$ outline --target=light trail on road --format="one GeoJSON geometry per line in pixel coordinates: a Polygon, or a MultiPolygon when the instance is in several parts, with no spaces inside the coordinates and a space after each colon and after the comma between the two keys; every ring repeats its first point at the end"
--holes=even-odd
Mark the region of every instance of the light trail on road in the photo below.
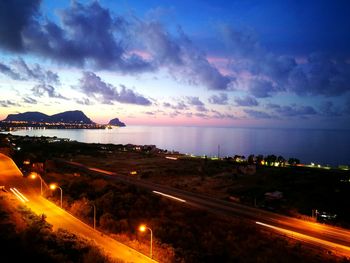
{"type": "MultiPolygon", "coordinates": [[[[154,193],[159,194],[170,198],[170,196],[185,201],[186,205],[205,210],[213,213],[219,215],[239,217],[247,219],[252,223],[259,222],[266,225],[259,225],[267,229],[267,225],[275,227],[276,229],[270,227],[271,231],[277,231],[277,229],[284,231],[287,237],[292,238],[288,233],[293,233],[294,240],[298,235],[298,240],[310,246],[324,250],[335,250],[338,254],[350,258],[350,230],[317,223],[304,221],[299,219],[286,216],[260,209],[238,203],[234,203],[195,193],[150,182],[144,180],[136,179],[123,175],[115,176],[115,173],[97,168],[88,167],[83,164],[73,165],[82,169],[87,169],[104,177],[130,184],[146,189],[154,193]]],[[[58,162],[69,164],[63,160],[57,160],[58,162]]]]}
{"type": "Polygon", "coordinates": [[[168,198],[181,202],[186,202],[186,200],[179,198],[176,197],[171,195],[156,191],[151,191],[154,193],[168,198]]]}

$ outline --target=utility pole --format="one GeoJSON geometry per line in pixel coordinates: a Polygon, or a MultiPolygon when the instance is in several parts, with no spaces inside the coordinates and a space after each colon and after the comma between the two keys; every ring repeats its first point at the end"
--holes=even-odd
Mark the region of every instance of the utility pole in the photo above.
{"type": "Polygon", "coordinates": [[[220,144],[218,144],[218,158],[220,158],[220,144]]]}

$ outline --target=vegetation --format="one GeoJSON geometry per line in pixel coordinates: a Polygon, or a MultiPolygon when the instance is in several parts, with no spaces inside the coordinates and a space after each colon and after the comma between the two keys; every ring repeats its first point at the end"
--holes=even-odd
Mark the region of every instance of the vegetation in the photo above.
{"type": "MultiPolygon", "coordinates": [[[[201,193],[215,197],[244,203],[270,209],[282,213],[297,215],[310,215],[313,208],[338,214],[336,223],[346,226],[350,220],[348,211],[349,203],[349,180],[350,176],[348,171],[314,169],[296,166],[300,160],[293,158],[288,161],[293,165],[285,167],[275,167],[274,163],[288,163],[282,156],[237,156],[220,160],[212,160],[208,158],[195,158],[178,155],[178,160],[170,160],[165,158],[164,152],[156,151],[151,147],[145,147],[140,150],[128,145],[114,145],[86,144],[74,142],[49,142],[42,138],[23,138],[15,142],[21,147],[21,151],[15,151],[13,155],[18,164],[22,166],[24,160],[29,159],[33,162],[45,162],[45,171],[42,175],[46,182],[58,182],[64,190],[64,208],[92,225],[93,213],[92,204],[97,207],[97,228],[102,231],[146,254],[149,250],[149,233],[139,233],[137,229],[140,223],[145,223],[152,228],[154,235],[154,256],[162,262],[293,262],[297,261],[308,262],[339,262],[343,259],[316,250],[312,250],[296,241],[289,240],[258,228],[253,224],[233,218],[226,218],[187,207],[182,204],[164,199],[138,188],[91,175],[86,171],[53,162],[53,158],[61,158],[116,172],[116,173],[201,193]],[[265,192],[280,191],[284,194],[282,199],[273,201],[266,200],[265,192]],[[261,166],[261,161],[265,162],[270,166],[261,166]],[[131,176],[131,171],[138,172],[131,176]]],[[[59,201],[59,193],[53,191],[51,199],[59,201]]]]}
{"type": "Polygon", "coordinates": [[[1,262],[72,262],[93,263],[123,262],[121,261],[114,261],[102,253],[98,248],[88,241],[66,231],[67,230],[60,229],[53,231],[51,226],[41,217],[34,214],[24,206],[20,205],[7,194],[5,193],[0,193],[0,230],[1,262]]]}

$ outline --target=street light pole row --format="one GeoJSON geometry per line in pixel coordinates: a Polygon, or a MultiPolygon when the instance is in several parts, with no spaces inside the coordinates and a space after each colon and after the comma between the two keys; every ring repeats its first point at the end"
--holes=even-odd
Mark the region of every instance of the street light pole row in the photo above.
{"type": "MultiPolygon", "coordinates": [[[[41,195],[42,197],[43,195],[43,183],[45,183],[47,185],[43,180],[41,176],[37,173],[33,172],[30,174],[30,178],[32,179],[36,179],[37,177],[40,179],[41,195]]],[[[62,209],[63,197],[63,191],[61,187],[60,187],[56,184],[51,184],[50,183],[49,188],[54,191],[55,190],[58,188],[60,189],[60,205],[62,209]]],[[[94,206],[93,207],[94,212],[93,225],[94,229],[96,229],[96,207],[95,205],[91,203],[90,205],[94,206]]]]}

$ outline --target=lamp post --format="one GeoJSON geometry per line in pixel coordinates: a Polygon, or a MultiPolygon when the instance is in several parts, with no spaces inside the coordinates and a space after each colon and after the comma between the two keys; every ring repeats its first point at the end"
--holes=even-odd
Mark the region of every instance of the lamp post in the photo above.
{"type": "Polygon", "coordinates": [[[43,195],[43,181],[42,177],[37,173],[33,172],[30,174],[30,178],[32,179],[36,179],[38,176],[40,180],[40,185],[41,195],[43,195]]]}
{"type": "Polygon", "coordinates": [[[139,231],[141,232],[145,232],[147,228],[149,230],[151,235],[150,242],[150,258],[153,258],[153,251],[152,247],[153,243],[152,245],[153,241],[153,233],[151,229],[145,225],[140,225],[139,227],[139,231]]]}
{"type": "Polygon", "coordinates": [[[50,184],[50,188],[51,190],[55,190],[57,188],[61,189],[60,190],[61,195],[60,198],[61,196],[60,200],[61,207],[62,209],[62,198],[63,192],[62,188],[58,186],[55,184],[50,184]]]}

